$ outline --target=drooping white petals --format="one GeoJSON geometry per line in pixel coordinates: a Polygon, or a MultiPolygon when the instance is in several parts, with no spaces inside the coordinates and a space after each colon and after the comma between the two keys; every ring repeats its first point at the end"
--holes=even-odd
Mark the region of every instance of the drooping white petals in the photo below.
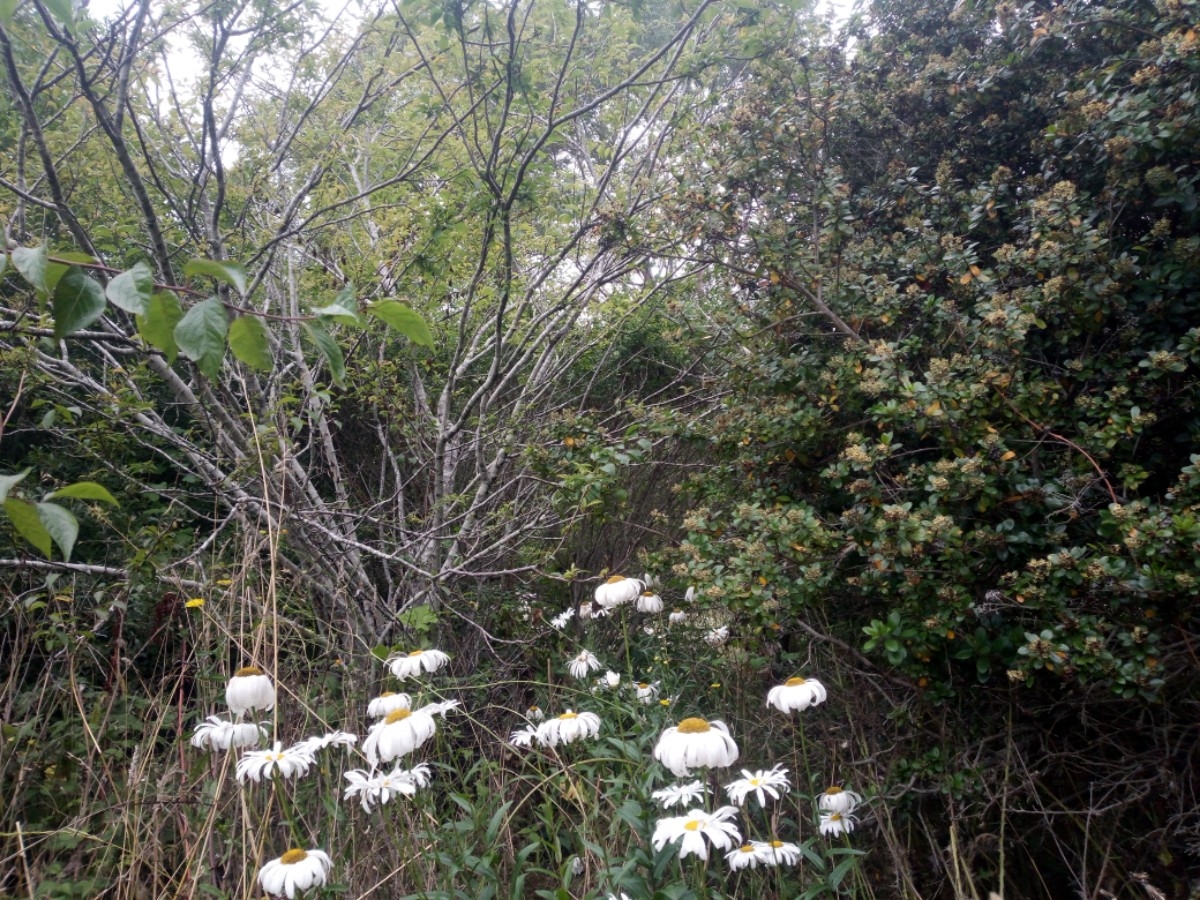
{"type": "Polygon", "coordinates": [[[578,679],[586,678],[591,671],[598,670],[601,666],[600,662],[589,650],[582,651],[568,663],[568,670],[572,676],[578,679]]]}
{"type": "Polygon", "coordinates": [[[400,692],[385,692],[368,703],[368,715],[373,718],[382,718],[399,709],[406,709],[411,707],[411,698],[408,694],[400,692]]]}
{"type": "Polygon", "coordinates": [[[274,708],[276,701],[276,691],[272,681],[259,667],[249,666],[238,670],[231,678],[227,686],[225,695],[226,703],[234,715],[240,718],[247,712],[255,710],[268,711],[274,708]]]}
{"type": "Polygon", "coordinates": [[[686,718],[677,726],[666,729],[660,737],[652,754],[679,778],[689,776],[691,768],[708,767],[725,767],[733,764],[739,758],[739,751],[725,724],[718,720],[710,722],[697,718],[686,718]]]}
{"type": "Polygon", "coordinates": [[[306,891],[310,888],[323,886],[326,882],[332,863],[328,855],[320,850],[308,850],[294,849],[266,863],[260,871],[258,877],[259,883],[267,894],[278,896],[285,896],[291,900],[300,892],[306,891]]]}
{"type": "Polygon", "coordinates": [[[222,719],[214,714],[198,725],[190,740],[191,746],[204,750],[228,750],[232,748],[238,749],[257,745],[266,736],[266,729],[262,724],[234,722],[222,719]]]}
{"type": "Polygon", "coordinates": [[[827,697],[827,691],[818,680],[793,677],[783,684],[774,687],[768,692],[767,703],[782,712],[789,714],[794,711],[801,711],[824,702],[827,697]]]}
{"type": "Polygon", "coordinates": [[[559,716],[547,719],[537,726],[536,738],[539,743],[548,747],[554,747],[561,743],[566,744],[584,738],[595,737],[598,733],[601,721],[597,714],[590,712],[575,713],[571,709],[559,716]]]}
{"type": "Polygon", "coordinates": [[[451,660],[447,653],[435,649],[428,650],[417,650],[406,653],[400,653],[390,656],[385,663],[391,670],[394,676],[402,680],[439,670],[451,660]]]}
{"type": "Polygon", "coordinates": [[[249,780],[256,782],[268,780],[277,772],[284,779],[306,775],[315,762],[314,753],[301,744],[283,750],[280,742],[276,742],[272,750],[246,752],[237,763],[236,774],[239,782],[244,783],[249,780]]]}
{"type": "Polygon", "coordinates": [[[693,809],[683,816],[666,818],[657,822],[652,838],[653,847],[659,851],[668,843],[680,841],[680,858],[695,854],[705,861],[709,857],[706,839],[718,850],[725,851],[741,840],[740,830],[729,820],[736,816],[737,808],[727,805],[710,814],[701,809],[693,809]]]}
{"type": "Polygon", "coordinates": [[[835,786],[831,786],[817,798],[820,811],[844,813],[851,813],[861,801],[861,796],[855,792],[835,786]]]}
{"type": "Polygon", "coordinates": [[[686,783],[678,784],[652,792],[651,796],[664,809],[702,802],[707,793],[701,781],[696,780],[686,783]]]}
{"type": "Polygon", "coordinates": [[[395,711],[373,726],[362,745],[363,752],[373,767],[411,752],[431,738],[437,732],[434,718],[426,712],[402,709],[395,711]]]}

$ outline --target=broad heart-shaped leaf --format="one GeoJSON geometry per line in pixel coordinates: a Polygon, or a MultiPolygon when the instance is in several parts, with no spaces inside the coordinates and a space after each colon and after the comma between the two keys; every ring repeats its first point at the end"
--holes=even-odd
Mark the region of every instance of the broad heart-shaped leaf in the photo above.
{"type": "Polygon", "coordinates": [[[188,277],[206,276],[213,278],[234,288],[239,294],[244,295],[246,288],[246,276],[242,267],[233,263],[197,258],[192,258],[184,267],[184,274],[188,277]]]}
{"type": "Polygon", "coordinates": [[[260,371],[269,372],[273,366],[273,359],[269,346],[267,331],[259,317],[243,315],[233,320],[229,327],[229,345],[235,357],[247,365],[260,371]]]}
{"type": "Polygon", "coordinates": [[[78,266],[72,266],[59,281],[54,290],[52,306],[55,321],[54,338],[60,340],[92,324],[103,314],[105,307],[104,291],[100,284],[88,276],[78,266]]]}
{"type": "Polygon", "coordinates": [[[128,312],[141,315],[146,313],[153,289],[153,276],[149,267],[143,262],[138,262],[130,269],[119,274],[110,281],[105,291],[108,300],[116,306],[128,312]]]}
{"type": "Polygon", "coordinates": [[[37,515],[45,529],[53,539],[60,549],[64,560],[69,560],[79,531],[78,521],[71,511],[55,503],[41,502],[36,504],[37,515]]]}
{"type": "Polygon", "coordinates": [[[175,340],[174,331],[184,315],[181,305],[176,295],[170,292],[159,292],[151,296],[144,314],[136,316],[136,322],[139,333],[148,344],[164,353],[169,363],[173,363],[178,356],[178,347],[175,340]]]}
{"type": "Polygon", "coordinates": [[[433,337],[425,321],[411,307],[394,300],[385,300],[369,306],[369,312],[379,318],[413,342],[429,348],[434,347],[433,337]]]}
{"type": "Polygon", "coordinates": [[[62,498],[102,501],[118,507],[120,505],[107,489],[95,482],[84,481],[74,483],[47,495],[45,499],[62,498]]]}
{"type": "Polygon", "coordinates": [[[329,366],[331,376],[335,384],[340,387],[344,384],[345,371],[344,358],[341,350],[337,343],[319,323],[304,323],[304,329],[319,351],[326,360],[329,366]]]}
{"type": "Polygon", "coordinates": [[[73,32],[74,28],[75,12],[75,7],[72,0],[44,0],[45,6],[51,13],[64,27],[69,32],[73,32]]]}
{"type": "Polygon", "coordinates": [[[46,291],[46,270],[48,262],[48,250],[44,244],[34,248],[17,247],[11,252],[13,265],[26,281],[36,289],[40,291],[46,291]]]}
{"type": "Polygon", "coordinates": [[[196,304],[185,314],[176,327],[174,333],[175,342],[184,355],[195,362],[202,372],[211,380],[216,380],[219,376],[224,355],[228,321],[224,307],[220,300],[214,297],[196,304]]]}
{"type": "Polygon", "coordinates": [[[30,470],[28,467],[25,471],[14,475],[0,475],[0,502],[4,501],[7,497],[10,490],[27,476],[30,470]]]}
{"type": "Polygon", "coordinates": [[[4,503],[5,512],[19,535],[39,549],[45,557],[51,558],[51,551],[52,537],[43,524],[34,505],[15,498],[7,498],[4,503]]]}
{"type": "Polygon", "coordinates": [[[332,304],[315,310],[315,314],[320,317],[330,319],[339,323],[354,326],[361,326],[361,321],[357,302],[352,284],[347,284],[339,293],[332,304]]]}

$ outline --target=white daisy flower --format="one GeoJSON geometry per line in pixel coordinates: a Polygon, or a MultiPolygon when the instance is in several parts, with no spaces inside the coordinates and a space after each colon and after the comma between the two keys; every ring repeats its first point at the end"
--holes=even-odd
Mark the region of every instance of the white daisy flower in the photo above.
{"type": "Polygon", "coordinates": [[[629,578],[619,575],[614,575],[595,589],[595,601],[601,608],[610,609],[622,604],[630,602],[637,598],[645,589],[645,584],[639,579],[629,578]]]}
{"type": "Polygon", "coordinates": [[[761,861],[768,865],[794,865],[799,862],[801,855],[800,847],[794,843],[772,840],[763,842],[756,841],[752,842],[759,855],[761,861]]]}
{"type": "Polygon", "coordinates": [[[660,580],[655,576],[648,573],[644,573],[641,579],[644,586],[644,590],[657,590],[660,586],[660,580]]]}
{"type": "Polygon", "coordinates": [[[743,844],[729,851],[725,858],[731,870],[735,871],[747,868],[754,869],[763,863],[758,848],[753,842],[743,844]]]}
{"type": "Polygon", "coordinates": [[[725,724],[718,720],[710,722],[694,717],[684,719],[677,726],[666,729],[660,737],[652,754],[678,777],[688,777],[691,768],[704,767],[726,767],[731,765],[739,758],[739,751],[725,724]]]}
{"type": "Polygon", "coordinates": [[[688,614],[683,610],[679,608],[675,608],[669,615],[668,619],[670,624],[680,624],[686,622],[688,618],[688,614]]]}
{"type": "Polygon", "coordinates": [[[406,653],[399,653],[391,656],[386,660],[385,665],[389,666],[394,676],[401,680],[436,671],[449,663],[450,657],[440,650],[432,649],[430,650],[416,650],[406,653]]]}
{"type": "Polygon", "coordinates": [[[615,689],[620,685],[621,679],[621,675],[613,671],[609,670],[606,671],[605,680],[606,685],[611,689],[615,689]]]}
{"type": "Polygon", "coordinates": [[[711,646],[717,647],[722,645],[727,642],[730,632],[728,626],[721,626],[707,631],[704,640],[711,646]]]}
{"type": "Polygon", "coordinates": [[[708,857],[708,850],[705,838],[718,850],[725,851],[741,840],[740,831],[729,820],[737,815],[737,808],[727,805],[710,814],[701,809],[693,809],[683,816],[666,818],[658,821],[652,838],[653,847],[659,851],[667,844],[682,839],[679,855],[681,859],[695,854],[705,861],[708,857]]]}
{"type": "Polygon", "coordinates": [[[822,813],[820,817],[819,830],[822,835],[835,837],[853,830],[857,822],[856,817],[848,813],[833,812],[829,813],[822,813]]]}
{"type": "Polygon", "coordinates": [[[536,705],[531,705],[527,710],[525,715],[528,720],[534,722],[539,722],[545,720],[545,715],[542,709],[536,705]]]}
{"type": "Polygon", "coordinates": [[[431,738],[436,732],[435,720],[427,712],[402,709],[393,712],[372,726],[362,745],[363,752],[373,767],[381,762],[387,762],[411,752],[431,738]]]}
{"type": "Polygon", "coordinates": [[[526,749],[530,748],[538,737],[538,730],[537,726],[531,724],[512,732],[509,739],[509,743],[513,746],[520,749],[526,749]]]}
{"type": "Polygon", "coordinates": [[[312,752],[301,744],[281,750],[281,742],[276,742],[272,750],[250,751],[244,754],[237,764],[236,769],[237,779],[243,784],[248,780],[259,782],[270,777],[277,771],[282,778],[291,778],[305,775],[316,762],[312,752]]]}
{"type": "Polygon", "coordinates": [[[814,706],[826,701],[827,691],[820,682],[814,679],[806,679],[799,677],[794,677],[787,680],[785,684],[772,687],[768,694],[767,703],[782,712],[789,713],[797,710],[802,711],[810,706],[814,706]]]}
{"type": "Polygon", "coordinates": [[[597,714],[590,712],[577,713],[568,710],[560,716],[546,720],[537,726],[537,740],[546,747],[555,747],[560,743],[567,744],[583,738],[595,737],[598,733],[601,719],[597,714]]]}
{"type": "Polygon", "coordinates": [[[600,662],[590,651],[584,650],[571,660],[568,665],[568,670],[572,676],[578,679],[582,679],[587,677],[590,671],[598,670],[601,666],[600,662]]]}
{"type": "Polygon", "coordinates": [[[343,731],[334,731],[319,737],[312,737],[300,742],[295,746],[307,749],[314,755],[319,751],[331,747],[342,747],[349,748],[357,744],[358,739],[357,735],[343,731]]]}
{"type": "Polygon", "coordinates": [[[198,726],[190,740],[191,746],[204,750],[228,750],[232,748],[243,748],[257,745],[266,734],[266,728],[260,724],[234,722],[224,720],[214,714],[198,726]]]}
{"type": "Polygon", "coordinates": [[[297,893],[305,891],[312,887],[319,887],[325,885],[332,863],[328,855],[320,850],[291,849],[281,856],[266,863],[258,874],[258,882],[267,894],[286,897],[293,900],[297,893]]]}
{"type": "Polygon", "coordinates": [[[823,811],[843,813],[844,814],[853,812],[855,808],[861,801],[861,796],[855,792],[847,790],[837,786],[831,786],[817,798],[819,809],[823,811]]]}
{"type": "Polygon", "coordinates": [[[270,678],[261,668],[254,666],[247,666],[234,673],[227,686],[225,695],[226,703],[234,715],[239,718],[248,711],[257,710],[269,711],[274,708],[276,701],[276,691],[270,678]]]}
{"type": "Polygon", "coordinates": [[[388,773],[367,772],[363,770],[353,770],[346,772],[344,776],[350,783],[344,794],[344,799],[349,800],[357,795],[364,810],[369,813],[377,805],[381,806],[386,804],[396,795],[413,796],[419,789],[427,786],[431,778],[429,767],[425,765],[419,765],[410,770],[405,770],[399,767],[388,773]]]}
{"type": "Polygon", "coordinates": [[[755,771],[742,770],[743,777],[727,785],[725,789],[732,800],[741,806],[751,794],[755,794],[761,807],[766,807],[766,794],[773,799],[779,799],[781,789],[784,793],[791,788],[787,775],[788,770],[778,765],[772,769],[755,771]]]}
{"type": "Polygon", "coordinates": [[[685,593],[685,601],[689,603],[694,603],[696,596],[696,588],[693,586],[689,586],[685,593]]]}
{"type": "Polygon", "coordinates": [[[551,626],[558,630],[562,630],[570,620],[574,616],[575,612],[573,608],[569,608],[550,620],[551,626]]]}
{"type": "Polygon", "coordinates": [[[635,695],[638,700],[644,704],[653,704],[657,698],[659,691],[658,682],[651,683],[647,682],[640,682],[636,684],[635,695]]]}
{"type": "Polygon", "coordinates": [[[456,699],[430,703],[414,711],[432,716],[439,715],[444,718],[447,712],[454,710],[462,705],[462,701],[456,699]]]}
{"type": "Polygon", "coordinates": [[[662,808],[668,808],[701,802],[706,796],[706,791],[701,780],[696,780],[687,783],[674,785],[652,792],[651,796],[662,808]]]}
{"type": "Polygon", "coordinates": [[[664,608],[663,600],[657,593],[652,590],[646,590],[641,593],[637,600],[636,608],[639,612],[656,614],[662,612],[664,608]]]}
{"type": "Polygon", "coordinates": [[[371,700],[368,705],[368,715],[373,718],[382,718],[399,709],[406,709],[411,707],[411,697],[405,693],[388,691],[371,700]]]}

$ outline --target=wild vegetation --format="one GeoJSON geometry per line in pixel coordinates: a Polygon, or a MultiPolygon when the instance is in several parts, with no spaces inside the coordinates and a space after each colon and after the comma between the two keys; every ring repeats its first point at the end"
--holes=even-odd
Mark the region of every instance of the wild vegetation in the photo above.
{"type": "Polygon", "coordinates": [[[1200,55],[1196,1],[870,2],[835,27],[804,4],[710,0],[673,4],[425,0],[346,6],[231,0],[77,8],[65,0],[0,1],[0,206],[6,241],[0,277],[0,895],[31,898],[200,896],[571,897],[1190,897],[1200,890],[1198,750],[1200,525],[1198,106],[1200,55]]]}

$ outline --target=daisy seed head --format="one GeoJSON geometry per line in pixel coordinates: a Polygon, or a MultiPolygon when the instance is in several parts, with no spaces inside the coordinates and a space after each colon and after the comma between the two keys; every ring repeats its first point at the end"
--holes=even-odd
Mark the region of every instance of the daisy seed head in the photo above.
{"type": "Polygon", "coordinates": [[[792,677],[785,682],[786,686],[790,687],[794,687],[802,685],[806,683],[806,679],[799,677],[792,677]]]}
{"type": "Polygon", "coordinates": [[[281,862],[288,865],[294,864],[304,860],[308,855],[305,850],[297,848],[293,848],[284,853],[280,858],[281,862]]]}
{"type": "Polygon", "coordinates": [[[259,676],[264,674],[263,670],[259,667],[255,666],[247,666],[239,669],[234,673],[234,677],[244,677],[259,676]]]}
{"type": "Polygon", "coordinates": [[[709,723],[703,719],[696,717],[689,717],[681,721],[678,726],[678,732],[684,734],[700,734],[705,733],[711,730],[709,723]]]}
{"type": "Polygon", "coordinates": [[[387,724],[392,724],[396,722],[404,720],[412,715],[412,711],[409,709],[402,709],[404,708],[395,710],[387,715],[384,721],[387,724]]]}

